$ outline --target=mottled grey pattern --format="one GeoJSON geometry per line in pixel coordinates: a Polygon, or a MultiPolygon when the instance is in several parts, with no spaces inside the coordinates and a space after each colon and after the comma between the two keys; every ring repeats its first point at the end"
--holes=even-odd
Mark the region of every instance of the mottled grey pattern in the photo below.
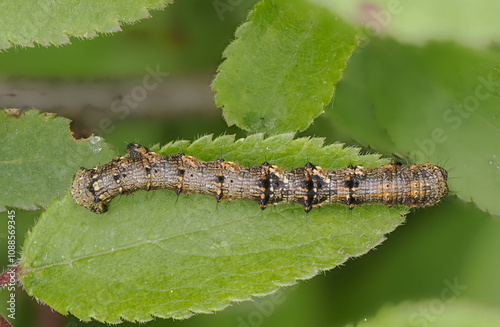
{"type": "Polygon", "coordinates": [[[141,190],[171,189],[179,193],[197,193],[213,195],[219,201],[225,200],[248,199],[258,201],[263,210],[268,204],[291,203],[301,203],[307,213],[313,208],[332,203],[341,203],[352,207],[368,203],[379,203],[390,206],[399,205],[418,207],[434,205],[448,193],[447,180],[447,172],[442,168],[430,164],[405,166],[396,163],[374,168],[352,167],[327,171],[308,162],[305,167],[288,170],[266,163],[260,166],[244,167],[232,162],[221,160],[205,162],[183,154],[164,156],[159,155],[138,144],[130,143],[127,148],[128,157],[117,157],[108,164],[90,169],[81,168],[76,172],[70,192],[76,203],[96,213],[107,212],[106,204],[119,194],[126,194],[141,190]]]}

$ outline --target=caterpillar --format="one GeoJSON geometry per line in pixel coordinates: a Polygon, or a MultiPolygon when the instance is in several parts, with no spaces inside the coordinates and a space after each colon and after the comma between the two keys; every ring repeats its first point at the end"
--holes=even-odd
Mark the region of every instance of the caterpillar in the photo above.
{"type": "Polygon", "coordinates": [[[97,213],[107,212],[107,205],[116,195],[133,193],[138,190],[148,190],[168,189],[176,191],[178,195],[182,193],[191,194],[196,193],[212,195],[219,201],[227,200],[246,199],[257,201],[263,210],[270,204],[291,203],[301,203],[306,213],[315,207],[333,203],[346,204],[349,208],[368,203],[380,203],[388,206],[399,205],[418,207],[432,206],[438,202],[448,193],[446,169],[430,164],[405,166],[398,163],[393,163],[373,168],[356,167],[351,165],[346,168],[327,171],[309,162],[303,167],[290,170],[286,170],[266,162],[259,166],[245,167],[229,161],[220,160],[205,162],[181,153],[166,156],[162,156],[137,143],[130,143],[126,149],[129,157],[117,157],[107,164],[90,169],[80,168],[74,176],[70,191],[71,195],[77,204],[97,213]]]}

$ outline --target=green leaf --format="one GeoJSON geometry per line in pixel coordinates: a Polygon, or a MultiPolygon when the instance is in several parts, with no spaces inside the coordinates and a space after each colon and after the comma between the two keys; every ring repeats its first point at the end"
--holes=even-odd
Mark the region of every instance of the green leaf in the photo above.
{"type": "Polygon", "coordinates": [[[147,10],[164,8],[172,0],[110,1],[102,1],[98,0],[79,2],[71,2],[58,0],[54,1],[37,1],[21,0],[16,2],[8,1],[0,1],[0,10],[2,17],[0,24],[0,49],[10,48],[13,44],[32,48],[36,43],[45,46],[58,45],[69,43],[69,37],[91,38],[95,37],[100,33],[110,33],[120,31],[120,23],[131,23],[151,16],[147,10]]]}
{"type": "Polygon", "coordinates": [[[495,326],[500,325],[500,315],[497,308],[484,306],[479,304],[457,299],[451,289],[445,294],[451,294],[449,297],[417,302],[407,302],[394,306],[386,306],[379,311],[376,316],[358,324],[355,326],[362,327],[374,327],[378,326],[393,327],[403,327],[424,326],[447,327],[451,326],[458,327],[466,327],[470,326],[481,327],[495,326]]]}
{"type": "MultiPolygon", "coordinates": [[[[367,205],[350,210],[345,205],[329,205],[306,214],[300,205],[290,204],[272,207],[262,211],[256,202],[248,201],[217,202],[213,197],[202,195],[178,195],[168,189],[154,192],[142,191],[115,199],[111,202],[107,213],[98,215],[78,206],[69,195],[52,203],[26,238],[21,265],[21,280],[27,292],[63,314],[70,312],[82,320],[94,319],[115,324],[121,320],[146,321],[156,317],[186,318],[195,313],[207,313],[222,309],[231,303],[271,293],[281,286],[292,285],[298,280],[306,279],[345,262],[348,258],[362,255],[384,240],[384,236],[404,221],[405,207],[390,208],[380,205],[367,205]]],[[[285,168],[300,167],[308,160],[329,169],[343,167],[348,163],[376,166],[389,162],[376,155],[357,155],[358,149],[344,148],[339,144],[323,146],[323,139],[293,138],[293,134],[285,134],[263,139],[262,134],[236,140],[226,136],[213,140],[208,135],[190,144],[182,141],[173,142],[160,149],[163,154],[182,151],[206,160],[217,158],[222,154],[226,160],[255,165],[266,159],[285,168]]]]}
{"type": "Polygon", "coordinates": [[[361,143],[367,144],[384,153],[398,153],[409,158],[411,162],[445,162],[444,166],[450,170],[449,183],[451,192],[456,193],[462,200],[475,202],[481,210],[500,215],[500,203],[497,198],[500,193],[500,150],[498,143],[500,136],[500,73],[498,60],[500,53],[497,49],[473,50],[449,43],[433,43],[421,48],[401,45],[391,41],[373,40],[371,45],[352,58],[350,67],[346,71],[345,78],[339,89],[334,108],[330,113],[334,127],[346,131],[361,143]]]}
{"type": "Polygon", "coordinates": [[[308,0],[313,3],[325,6],[351,24],[366,27],[370,30],[357,29],[367,43],[375,35],[392,37],[401,42],[422,45],[429,41],[453,41],[463,45],[481,48],[500,41],[498,32],[500,25],[498,18],[498,12],[500,12],[500,3],[495,1],[481,0],[472,2],[459,2],[452,0],[435,1],[431,0],[412,1],[374,0],[367,2],[363,0],[308,0]]]}
{"type": "Polygon", "coordinates": [[[47,206],[55,197],[64,195],[70,185],[75,171],[81,166],[89,166],[109,161],[115,154],[99,137],[93,137],[87,140],[75,141],[70,134],[69,125],[69,120],[50,114],[41,114],[36,110],[31,110],[21,114],[14,110],[12,115],[9,111],[4,110],[0,112],[0,165],[0,185],[7,186],[0,189],[0,211],[4,211],[6,206],[27,209],[34,209],[47,206]]]}
{"type": "Polygon", "coordinates": [[[215,98],[216,104],[223,108],[224,116],[229,126],[234,124],[245,130],[253,132],[286,132],[306,129],[332,99],[335,85],[341,77],[347,61],[358,42],[353,30],[333,15],[301,0],[289,1],[270,1],[266,0],[257,4],[248,17],[248,21],[236,31],[236,40],[229,45],[223,55],[226,59],[219,68],[218,74],[213,83],[213,90],[217,92],[215,98]]]}

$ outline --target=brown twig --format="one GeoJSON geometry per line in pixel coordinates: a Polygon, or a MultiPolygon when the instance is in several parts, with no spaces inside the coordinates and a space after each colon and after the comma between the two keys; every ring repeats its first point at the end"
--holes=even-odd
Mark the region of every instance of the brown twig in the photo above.
{"type": "MultiPolygon", "coordinates": [[[[17,265],[12,268],[5,271],[0,275],[0,289],[4,287],[9,284],[12,280],[13,278],[16,283],[18,281],[19,269],[19,265],[17,265]]],[[[2,326],[1,324],[0,327],[2,326]]]]}
{"type": "Polygon", "coordinates": [[[0,314],[0,327],[13,327],[3,316],[3,315],[0,314]]]}

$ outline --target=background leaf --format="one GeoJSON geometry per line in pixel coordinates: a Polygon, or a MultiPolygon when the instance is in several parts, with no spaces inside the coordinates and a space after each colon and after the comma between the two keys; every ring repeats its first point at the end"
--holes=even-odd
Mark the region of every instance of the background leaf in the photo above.
{"type": "MultiPolygon", "coordinates": [[[[112,201],[107,214],[97,215],[77,205],[69,195],[53,202],[26,239],[21,265],[23,285],[28,292],[62,313],[70,312],[83,320],[95,319],[116,324],[120,319],[143,321],[150,320],[152,316],[185,318],[195,313],[205,313],[220,310],[234,301],[246,300],[252,296],[269,294],[281,286],[294,284],[297,280],[310,278],[321,271],[330,269],[350,258],[363,254],[384,240],[384,236],[404,221],[405,207],[389,208],[382,205],[368,205],[350,210],[344,205],[329,205],[306,215],[300,205],[282,205],[261,211],[257,203],[249,201],[236,201],[217,204],[214,198],[204,195],[176,196],[174,191],[165,190],[149,193],[141,191],[112,201]]],[[[357,156],[352,149],[343,149],[338,144],[324,147],[319,139],[291,139],[291,135],[284,134],[263,140],[261,134],[233,142],[228,136],[212,141],[207,137],[199,139],[189,146],[179,141],[163,147],[162,152],[174,151],[181,144],[187,152],[204,158],[217,156],[221,149],[231,149],[224,157],[228,160],[253,157],[255,162],[259,156],[266,156],[270,162],[296,166],[303,166],[303,153],[307,152],[310,160],[329,168],[344,160],[376,167],[383,162],[376,155],[357,156]]]]}
{"type": "Polygon", "coordinates": [[[332,99],[335,85],[341,77],[347,61],[357,44],[354,31],[334,16],[301,0],[289,1],[263,1],[256,5],[245,23],[236,31],[236,40],[231,43],[224,52],[225,60],[218,69],[218,74],[213,83],[213,90],[217,92],[215,97],[216,105],[223,108],[223,114],[229,126],[234,125],[251,132],[286,132],[306,129],[332,99]]]}
{"type": "MultiPolygon", "coordinates": [[[[133,25],[124,26],[123,32],[95,38],[90,42],[86,39],[73,38],[71,46],[55,47],[38,47],[26,49],[16,47],[1,53],[0,70],[3,77],[8,76],[9,85],[16,85],[19,78],[26,78],[19,82],[23,88],[33,78],[41,85],[34,87],[37,92],[47,83],[54,89],[62,82],[68,88],[66,94],[85,99],[85,83],[79,86],[77,81],[84,80],[93,85],[98,81],[110,83],[125,83],[134,77],[141,77],[146,73],[145,68],[160,65],[161,69],[174,75],[183,75],[189,72],[197,76],[208,72],[207,76],[203,76],[205,90],[209,90],[209,85],[218,64],[220,64],[222,52],[234,35],[236,28],[244,20],[254,1],[245,1],[222,15],[222,21],[212,2],[194,1],[177,1],[166,10],[155,11],[153,17],[141,21],[133,25]],[[68,87],[77,83],[74,90],[68,87]]],[[[44,105],[23,95],[13,99],[0,94],[2,104],[18,102],[6,107],[34,107],[52,112],[56,110],[60,113],[61,108],[53,103],[62,99],[54,98],[44,105]]],[[[74,106],[65,112],[65,117],[74,117],[79,113],[74,106]]],[[[85,107],[86,115],[89,120],[96,117],[95,111],[89,114],[90,107],[85,107]]],[[[110,113],[109,105],[99,111],[110,113]]],[[[220,121],[220,112],[213,110],[217,115],[220,121]]],[[[213,108],[213,100],[210,96],[210,104],[213,108]]],[[[142,106],[143,110],[152,109],[142,106]]]]}
{"type": "Polygon", "coordinates": [[[16,1],[17,2],[1,1],[0,6],[2,17],[0,24],[0,50],[16,45],[33,47],[35,43],[46,46],[69,43],[69,36],[84,38],[91,38],[97,36],[97,33],[110,33],[120,31],[120,23],[131,23],[138,20],[150,17],[148,10],[164,8],[169,1],[147,0],[135,1],[101,1],[97,0],[81,2],[55,1],[40,1],[34,2],[26,0],[16,1]]]}
{"type": "Polygon", "coordinates": [[[500,204],[497,200],[500,193],[500,155],[498,143],[500,136],[500,67],[498,61],[499,49],[475,51],[452,44],[433,43],[421,48],[401,45],[391,41],[374,40],[371,46],[353,57],[351,61],[353,69],[346,69],[344,82],[339,85],[339,94],[336,99],[334,110],[328,112],[334,129],[350,133],[355,139],[384,153],[398,153],[414,162],[443,162],[450,172],[449,184],[451,191],[466,201],[473,201],[481,209],[494,214],[500,214],[500,204]]]}
{"type": "Polygon", "coordinates": [[[103,142],[102,138],[96,137],[80,141],[76,141],[71,137],[69,127],[69,119],[57,117],[53,114],[41,114],[36,110],[31,110],[19,115],[12,115],[3,109],[0,113],[0,169],[0,185],[9,186],[0,188],[0,211],[4,211],[6,206],[33,210],[40,207],[46,207],[55,197],[63,195],[71,184],[72,178],[76,170],[82,165],[87,166],[106,162],[115,155],[109,145],[103,142]]]}
{"type": "Polygon", "coordinates": [[[410,43],[418,45],[422,45],[430,41],[452,41],[470,47],[483,48],[500,41],[498,33],[500,26],[497,14],[500,10],[500,3],[493,0],[483,0],[472,3],[463,1],[444,0],[439,2],[428,0],[409,2],[386,0],[373,0],[368,2],[361,0],[342,0],[338,1],[320,0],[308,0],[313,3],[327,7],[352,25],[366,27],[370,30],[364,31],[358,27],[358,32],[368,40],[375,36],[388,36],[402,43],[410,43]]]}
{"type": "MultiPolygon", "coordinates": [[[[497,309],[468,302],[469,301],[456,301],[456,298],[446,301],[446,299],[435,299],[411,303],[407,302],[394,306],[387,306],[381,309],[377,314],[377,316],[359,323],[355,326],[364,327],[374,327],[378,326],[395,327],[401,327],[424,326],[431,325],[437,327],[446,327],[450,326],[463,327],[473,326],[482,327],[488,327],[496,324],[500,324],[500,314],[497,309]]],[[[355,325],[350,324],[346,327],[355,325]]]]}

